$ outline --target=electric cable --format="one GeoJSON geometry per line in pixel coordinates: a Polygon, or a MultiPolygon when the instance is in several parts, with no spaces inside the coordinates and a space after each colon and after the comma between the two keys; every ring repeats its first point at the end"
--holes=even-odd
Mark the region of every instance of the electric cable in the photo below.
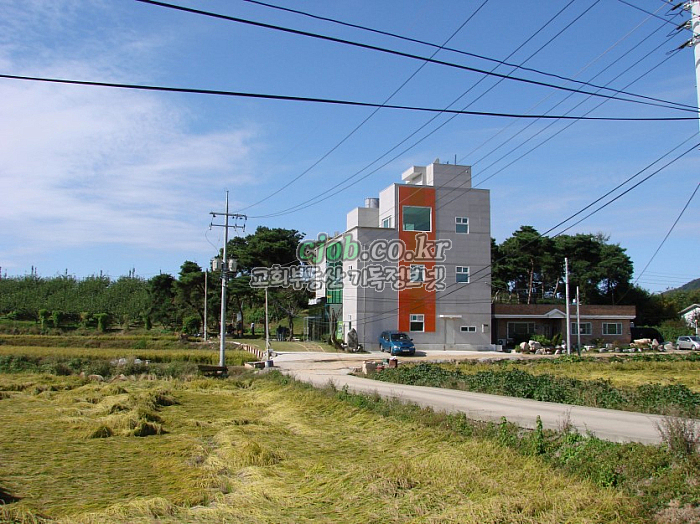
{"type": "MultiPolygon", "coordinates": [[[[281,187],[259,200],[242,208],[242,210],[246,210],[266,201],[290,186],[312,170],[317,166],[357,132],[366,123],[400,91],[428,64],[424,62],[396,89],[384,100],[381,107],[377,107],[372,112],[331,148],[310,166],[281,187]]],[[[470,22],[479,11],[487,4],[489,0],[484,0],[480,6],[447,38],[444,44],[445,45],[470,22]]],[[[439,46],[429,58],[432,58],[443,48],[439,46]]]]}
{"type": "MultiPolygon", "coordinates": [[[[661,249],[673,231],[687,209],[700,188],[700,181],[696,186],[685,205],[659,245],[649,260],[635,280],[633,285],[637,285],[640,279],[661,249]]],[[[627,293],[625,293],[619,300],[623,300],[627,293]]]]}
{"type": "MultiPolygon", "coordinates": [[[[580,74],[597,62],[628,38],[651,18],[647,17],[644,21],[641,22],[594,59],[588,62],[576,75],[580,74]]],[[[483,160],[504,146],[533,125],[537,121],[534,121],[521,129],[481,158],[471,163],[472,166],[477,165],[483,160]]],[[[469,157],[503,132],[508,128],[514,125],[517,121],[514,120],[507,126],[496,133],[463,156],[462,160],[469,157]]],[[[592,77],[591,80],[597,78],[632,52],[633,49],[640,44],[637,44],[617,58],[592,77]]],[[[570,98],[572,97],[568,94],[564,99],[560,101],[547,111],[550,112],[570,98]]],[[[532,107],[528,111],[535,109],[542,103],[554,94],[551,93],[532,107]]],[[[663,28],[660,27],[648,35],[641,41],[644,42],[663,28]]],[[[622,75],[619,75],[605,84],[609,85],[622,75]]],[[[535,137],[530,137],[529,141],[535,137]]],[[[651,54],[650,52],[647,57],[651,54]]]]}
{"type": "MultiPolygon", "coordinates": [[[[625,0],[617,0],[621,3],[654,17],[666,23],[676,27],[676,24],[672,22],[668,19],[646,10],[625,0]]],[[[675,13],[674,17],[678,15],[675,13]]]]}
{"type": "MultiPolygon", "coordinates": [[[[437,119],[441,114],[436,114],[399,142],[349,177],[339,182],[318,194],[298,204],[268,215],[262,215],[252,218],[267,218],[275,216],[279,216],[306,208],[310,205],[314,205],[324,201],[331,197],[335,189],[345,186],[341,189],[347,189],[372,175],[442,128],[451,118],[428,133],[419,140],[413,143],[396,155],[363,176],[354,182],[349,182],[394,151],[437,119]],[[325,194],[330,196],[322,198],[325,194]]],[[[519,45],[505,58],[508,59],[515,54],[558,18],[575,0],[571,0],[545,22],[542,26],[519,45]]],[[[452,106],[489,77],[483,76],[445,107],[448,108],[452,106]]],[[[530,55],[522,64],[538,53],[545,46],[541,46],[538,51],[530,55]]],[[[552,37],[546,44],[550,43],[557,37],[552,37]]],[[[496,86],[491,86],[484,94],[491,90],[496,86]]],[[[465,105],[464,109],[470,107],[472,103],[465,105]]],[[[491,71],[494,71],[500,66],[496,65],[491,71]]]]}
{"type": "MultiPolygon", "coordinates": [[[[289,208],[265,215],[259,215],[251,218],[267,218],[279,216],[307,208],[311,205],[315,205],[332,197],[337,193],[328,194],[343,185],[343,190],[367,178],[396,159],[403,154],[436,132],[452,120],[454,116],[447,120],[418,140],[384,163],[354,182],[348,183],[389,153],[397,148],[408,140],[429,124],[433,122],[438,115],[436,115],[388,151],[360,170],[351,176],[319,194],[289,208]],[[320,198],[324,195],[329,195],[324,198],[320,198]]],[[[507,59],[529,42],[532,38],[546,27],[558,16],[563,12],[563,9],[557,13],[536,32],[507,57],[507,59]]],[[[448,106],[449,107],[455,103],[483,80],[484,76],[477,83],[468,89],[448,106]]],[[[538,51],[530,55],[522,64],[537,54],[544,46],[541,46],[538,51]]],[[[561,34],[561,30],[557,35],[549,40],[547,44],[551,43],[555,38],[561,34]]],[[[468,108],[472,104],[467,104],[464,109],[468,108]]],[[[571,27],[572,22],[566,27],[571,27]]],[[[564,9],[572,3],[570,2],[564,9]]],[[[487,92],[495,86],[492,86],[487,92]]]]}
{"type": "MultiPolygon", "coordinates": [[[[566,125],[516,158],[487,177],[479,181],[480,184],[492,178],[546,143],[571,127],[571,125],[566,125]]],[[[530,142],[538,136],[550,129],[557,122],[555,121],[550,123],[504,154],[483,169],[481,173],[486,171],[505,158],[530,142]]],[[[635,79],[626,85],[632,85],[665,63],[670,57],[666,56],[657,64],[635,79]]],[[[605,102],[597,105],[584,113],[584,115],[589,115],[594,111],[601,107],[605,102]]],[[[611,80],[611,82],[616,80],[637,64],[634,64],[611,80]]],[[[573,111],[588,100],[582,100],[577,103],[569,112],[573,111]]],[[[501,147],[511,140],[508,140],[493,150],[492,153],[501,147]]],[[[662,44],[653,51],[664,45],[662,44]]],[[[525,129],[531,127],[529,124],[525,129]]]]}
{"type": "Polygon", "coordinates": [[[0,78],[28,81],[73,85],[138,90],[211,95],[289,101],[365,107],[381,108],[436,113],[449,113],[480,116],[530,119],[534,118],[609,121],[670,121],[699,120],[700,116],[696,117],[583,117],[560,115],[529,115],[513,113],[470,111],[464,111],[435,108],[394,105],[334,99],[280,95],[194,88],[173,87],[139,84],[133,84],[65,79],[19,75],[0,74],[0,78]]]}
{"type": "MultiPolygon", "coordinates": [[[[135,0],[139,2],[199,15],[230,21],[307,37],[319,39],[407,58],[481,74],[503,78],[522,83],[566,91],[606,98],[646,105],[654,105],[671,108],[667,105],[648,102],[612,95],[604,95],[587,91],[521,77],[503,75],[477,68],[395,50],[315,33],[230,16],[197,9],[190,8],[153,0],[135,0]]],[[[674,109],[691,111],[697,113],[697,109],[686,109],[675,107],[674,109]]]]}
{"type": "MultiPolygon", "coordinates": [[[[414,38],[408,37],[394,33],[356,24],[346,22],[336,19],[317,15],[303,11],[282,6],[278,6],[257,0],[242,0],[246,2],[323,21],[390,37],[405,41],[419,44],[487,61],[554,78],[590,87],[603,88],[602,86],[549,72],[516,64],[501,60],[454,48],[452,48],[414,38]]],[[[669,104],[672,104],[696,110],[695,106],[680,103],[605,87],[604,89],[609,90],[613,92],[669,104]]],[[[665,21],[669,21],[662,18],[665,21]]]]}

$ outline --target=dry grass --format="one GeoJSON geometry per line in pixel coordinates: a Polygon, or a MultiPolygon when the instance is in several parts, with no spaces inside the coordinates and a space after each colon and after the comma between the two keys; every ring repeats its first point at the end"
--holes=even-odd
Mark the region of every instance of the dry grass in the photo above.
{"type": "MultiPolygon", "coordinates": [[[[103,347],[99,348],[67,347],[23,346],[0,345],[0,356],[26,356],[32,358],[51,357],[57,359],[69,359],[73,358],[90,359],[106,359],[111,360],[123,358],[132,360],[137,358],[154,362],[188,362],[212,364],[218,363],[219,357],[219,346],[203,346],[199,348],[187,349],[135,349],[103,347]]],[[[230,348],[226,353],[226,361],[231,365],[255,359],[251,354],[244,351],[240,351],[230,348]]]]}
{"type": "Polygon", "coordinates": [[[0,389],[13,392],[0,402],[0,487],[20,500],[0,509],[0,522],[12,512],[26,516],[47,515],[62,522],[306,522],[454,522],[563,523],[636,522],[636,503],[618,492],[601,489],[558,473],[534,458],[527,458],[489,442],[461,438],[449,432],[386,418],[354,408],[311,389],[261,380],[243,383],[217,380],[129,382],[117,385],[75,383],[71,378],[23,376],[33,384],[22,389],[19,378],[0,375],[0,389]],[[165,432],[139,439],[128,429],[132,414],[156,415],[165,432]],[[109,426],[113,435],[88,439],[87,431],[109,426]]]}

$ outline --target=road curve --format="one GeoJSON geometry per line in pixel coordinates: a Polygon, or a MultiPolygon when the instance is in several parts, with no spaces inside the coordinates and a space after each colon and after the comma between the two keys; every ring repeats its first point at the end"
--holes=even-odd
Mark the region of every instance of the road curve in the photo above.
{"type": "MultiPolygon", "coordinates": [[[[388,398],[395,398],[439,411],[464,413],[470,418],[497,422],[504,416],[511,422],[527,428],[535,428],[537,415],[541,418],[544,427],[550,429],[561,428],[566,420],[582,433],[589,432],[602,439],[619,442],[628,442],[632,441],[656,445],[661,442],[658,424],[664,420],[662,416],[615,410],[568,405],[510,397],[432,387],[405,385],[383,382],[359,377],[347,374],[352,368],[361,365],[361,360],[341,357],[332,358],[328,355],[315,361],[307,352],[304,359],[282,356],[275,359],[275,366],[299,380],[321,387],[332,381],[338,388],[347,387],[350,391],[358,393],[375,393],[388,398]]],[[[363,359],[369,359],[365,354],[363,359]]]]}

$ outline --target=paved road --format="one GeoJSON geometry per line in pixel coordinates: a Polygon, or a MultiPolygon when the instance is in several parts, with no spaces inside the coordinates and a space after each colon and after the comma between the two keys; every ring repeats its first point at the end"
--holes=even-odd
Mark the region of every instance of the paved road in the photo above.
{"type": "MultiPolygon", "coordinates": [[[[652,415],[605,409],[575,406],[493,395],[430,387],[393,384],[353,376],[348,373],[361,365],[363,360],[382,359],[381,353],[359,355],[316,353],[288,353],[275,356],[274,365],[298,379],[319,386],[327,385],[331,380],[338,388],[347,386],[350,391],[361,393],[377,393],[385,397],[396,398],[440,411],[461,412],[474,419],[497,421],[504,415],[509,421],[524,427],[534,428],[537,415],[541,417],[544,428],[557,429],[567,420],[581,432],[590,432],[603,439],[620,442],[634,441],[646,443],[660,443],[660,435],[656,427],[663,417],[652,415]]],[[[429,352],[420,360],[476,358],[504,358],[503,354],[452,352],[429,352]]]]}

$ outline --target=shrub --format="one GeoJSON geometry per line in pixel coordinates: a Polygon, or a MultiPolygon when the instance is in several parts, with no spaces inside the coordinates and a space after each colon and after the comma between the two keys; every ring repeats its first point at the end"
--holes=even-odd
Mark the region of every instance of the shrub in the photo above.
{"type": "Polygon", "coordinates": [[[40,321],[41,328],[43,331],[46,327],[46,323],[50,317],[50,312],[46,309],[40,309],[38,312],[39,321],[40,321]]]}
{"type": "Polygon", "coordinates": [[[64,315],[62,311],[58,310],[54,310],[51,314],[54,329],[55,328],[59,328],[64,319],[64,315]]]}
{"type": "Polygon", "coordinates": [[[189,335],[193,335],[199,332],[201,324],[201,320],[200,320],[199,316],[194,315],[183,318],[183,332],[189,335]]]}
{"type": "Polygon", "coordinates": [[[697,450],[698,443],[700,440],[700,428],[696,420],[675,416],[665,416],[660,423],[657,423],[657,428],[663,441],[674,455],[683,458],[693,455],[697,450]]]}
{"type": "Polygon", "coordinates": [[[109,315],[106,313],[100,313],[95,315],[96,321],[97,319],[97,324],[98,330],[102,332],[106,332],[108,328],[109,324],[109,315]]]}
{"type": "Polygon", "coordinates": [[[539,334],[534,334],[536,335],[533,335],[531,340],[538,342],[543,346],[547,347],[550,346],[554,345],[551,339],[550,339],[543,335],[539,334]]]}

